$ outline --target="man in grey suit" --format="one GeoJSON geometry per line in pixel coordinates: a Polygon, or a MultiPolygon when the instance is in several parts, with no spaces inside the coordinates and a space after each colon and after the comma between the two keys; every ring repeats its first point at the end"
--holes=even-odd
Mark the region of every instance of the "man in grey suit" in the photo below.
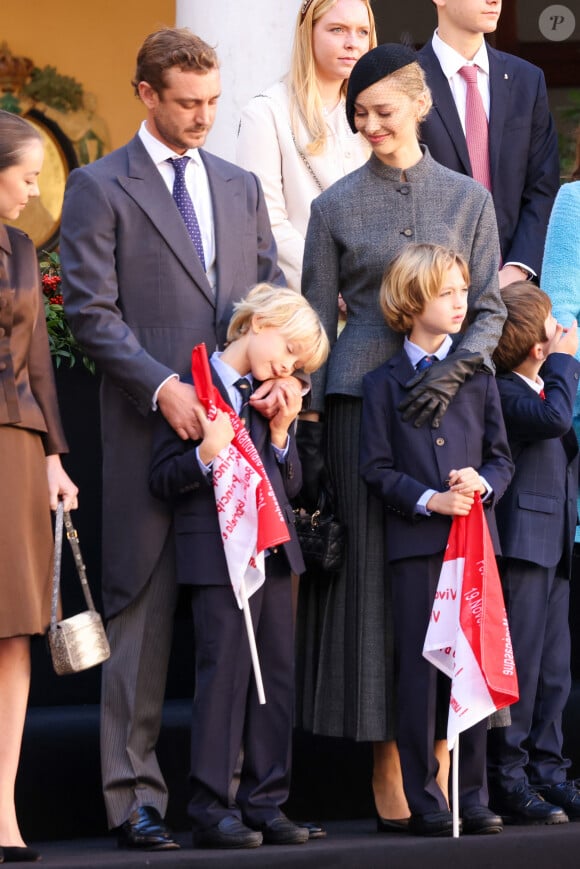
{"type": "Polygon", "coordinates": [[[70,174],[62,216],[61,250],[65,307],[73,332],[102,373],[101,412],[103,447],[103,599],[112,654],[103,671],[101,711],[101,760],[105,801],[110,828],[117,828],[120,847],[166,849],[178,847],[164,821],[168,792],[154,753],[160,727],[176,593],[169,507],[151,496],[147,487],[153,414],[159,411],[182,438],[196,437],[198,406],[193,388],[178,379],[189,371],[192,346],[204,341],[210,351],[224,343],[233,304],[259,281],[283,283],[260,185],[256,177],[200,149],[214,120],[220,89],[219,63],[213,49],[188,30],[165,28],[147,37],[139,52],[134,87],[148,114],[137,134],[126,146],[70,174]],[[184,168],[171,162],[175,157],[189,157],[184,168]]]}

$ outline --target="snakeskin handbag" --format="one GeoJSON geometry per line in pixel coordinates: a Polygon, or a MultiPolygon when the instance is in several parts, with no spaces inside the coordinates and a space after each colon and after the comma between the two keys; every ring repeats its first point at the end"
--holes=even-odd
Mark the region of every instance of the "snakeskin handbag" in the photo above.
{"type": "Polygon", "coordinates": [[[77,533],[71,521],[69,513],[64,511],[62,501],[57,508],[55,527],[55,540],[53,586],[51,617],[48,640],[54,670],[59,675],[74,673],[93,667],[107,660],[110,655],[110,649],[101,617],[95,607],[88,584],[85,567],[80,550],[77,533]],[[82,589],[88,609],[71,617],[57,621],[58,602],[59,598],[62,551],[63,523],[66,528],[66,534],[70,544],[82,589]]]}

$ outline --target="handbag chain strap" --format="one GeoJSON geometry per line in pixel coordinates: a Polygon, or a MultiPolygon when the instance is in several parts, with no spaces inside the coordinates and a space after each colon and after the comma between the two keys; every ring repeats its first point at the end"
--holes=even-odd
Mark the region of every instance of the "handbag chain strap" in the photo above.
{"type": "Polygon", "coordinates": [[[89,609],[94,611],[95,607],[88,583],[85,565],[82,558],[77,533],[74,527],[68,511],[64,511],[63,501],[58,502],[55,523],[54,561],[53,574],[53,586],[50,627],[51,631],[56,631],[58,602],[59,597],[62,557],[63,523],[66,530],[66,535],[70,545],[86,603],[89,609]]]}
{"type": "MultiPolygon", "coordinates": [[[[293,143],[298,154],[320,192],[324,192],[324,188],[317,176],[306,155],[297,142],[292,125],[289,119],[288,124],[293,143]]],[[[267,94],[260,93],[256,95],[258,97],[268,99],[280,109],[281,113],[285,113],[282,107],[278,103],[277,101],[267,94]]]]}

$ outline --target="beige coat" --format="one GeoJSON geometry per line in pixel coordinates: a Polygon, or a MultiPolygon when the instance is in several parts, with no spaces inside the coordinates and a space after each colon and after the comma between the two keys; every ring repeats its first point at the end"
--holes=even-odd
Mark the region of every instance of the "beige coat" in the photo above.
{"type": "Polygon", "coordinates": [[[369,158],[368,146],[358,134],[354,135],[348,126],[343,100],[327,116],[329,134],[324,154],[309,155],[306,148],[310,138],[304,125],[300,124],[298,139],[294,141],[291,126],[288,88],[285,82],[279,82],[252,99],[242,111],[236,157],[238,164],[256,174],[261,182],[278,251],[278,260],[290,287],[300,291],[304,240],[310,214],[310,205],[313,199],[342,177],[362,165],[369,158]]]}

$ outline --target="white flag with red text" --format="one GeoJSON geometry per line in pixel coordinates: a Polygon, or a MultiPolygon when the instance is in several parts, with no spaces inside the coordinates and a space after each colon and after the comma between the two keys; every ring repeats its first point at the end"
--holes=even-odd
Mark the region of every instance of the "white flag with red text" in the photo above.
{"type": "Polygon", "coordinates": [[[457,735],[496,711],[517,701],[519,696],[516,670],[501,584],[492,543],[480,498],[476,495],[475,502],[468,516],[453,519],[422,655],[451,679],[451,693],[447,735],[449,747],[453,748],[457,735]]]}
{"type": "Polygon", "coordinates": [[[236,413],[223,399],[213,384],[205,344],[194,347],[192,354],[192,375],[197,394],[211,419],[216,407],[228,413],[234,430],[234,440],[213,460],[212,477],[220,527],[231,584],[239,606],[243,609],[242,583],[248,599],[265,581],[265,558],[264,551],[290,539],[287,526],[274,492],[258,453],[248,433],[236,413]]]}

